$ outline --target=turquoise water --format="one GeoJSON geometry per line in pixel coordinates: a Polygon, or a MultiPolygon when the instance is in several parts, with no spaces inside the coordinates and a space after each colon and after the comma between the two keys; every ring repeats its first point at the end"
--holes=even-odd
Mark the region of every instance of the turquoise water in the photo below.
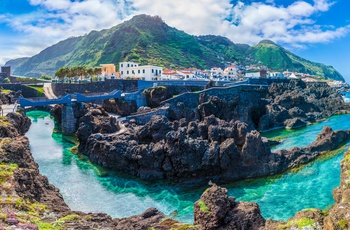
{"type": "MultiPolygon", "coordinates": [[[[26,114],[33,119],[33,123],[27,135],[30,140],[32,153],[39,166],[40,172],[48,177],[50,182],[58,187],[68,205],[74,210],[89,212],[104,212],[109,214],[113,217],[125,217],[141,213],[150,207],[155,207],[166,214],[184,222],[193,222],[193,203],[198,200],[205,188],[190,191],[186,189],[168,185],[158,184],[145,184],[136,180],[124,178],[110,172],[103,171],[98,167],[91,164],[85,159],[76,155],[69,151],[73,144],[59,133],[53,132],[54,123],[47,112],[33,111],[26,114]]],[[[265,218],[271,218],[277,220],[285,220],[304,208],[314,207],[324,209],[333,203],[332,190],[340,184],[340,161],[344,150],[340,150],[338,154],[326,160],[320,160],[305,167],[296,173],[287,173],[282,176],[247,181],[224,185],[229,190],[229,194],[240,200],[257,202],[260,206],[262,214],[265,218]]],[[[340,115],[298,131],[276,131],[263,134],[270,137],[284,137],[283,145],[288,142],[300,145],[305,145],[312,142],[316,137],[318,129],[322,129],[323,125],[329,125],[335,129],[344,128],[350,117],[349,115],[340,115]]]]}
{"type": "Polygon", "coordinates": [[[262,135],[268,138],[276,138],[283,141],[282,143],[272,148],[272,150],[283,149],[289,149],[295,146],[304,147],[310,144],[316,140],[318,134],[320,133],[324,126],[330,126],[334,130],[346,129],[350,129],[350,122],[348,122],[350,119],[350,114],[339,115],[333,116],[321,122],[295,130],[280,129],[271,131],[262,135]]]}

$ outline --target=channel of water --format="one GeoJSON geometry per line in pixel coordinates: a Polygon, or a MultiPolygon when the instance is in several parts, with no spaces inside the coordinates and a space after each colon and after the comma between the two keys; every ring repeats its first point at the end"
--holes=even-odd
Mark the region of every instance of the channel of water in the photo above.
{"type": "MultiPolygon", "coordinates": [[[[198,199],[206,188],[190,190],[179,187],[161,184],[146,184],[134,179],[122,177],[114,173],[106,171],[97,166],[92,164],[82,156],[73,154],[69,149],[74,146],[72,142],[54,129],[54,122],[47,112],[36,111],[26,113],[33,121],[30,129],[26,135],[30,141],[30,148],[42,174],[47,176],[50,182],[59,188],[66,202],[72,209],[87,212],[104,212],[114,217],[126,217],[139,214],[152,206],[176,219],[188,223],[193,223],[193,203],[198,199]]],[[[304,208],[317,208],[324,209],[333,204],[332,190],[340,184],[340,162],[346,147],[342,147],[332,157],[315,161],[307,165],[296,172],[289,172],[278,176],[244,181],[223,185],[228,188],[229,194],[240,200],[257,202],[260,206],[262,214],[265,218],[270,218],[276,220],[285,220],[304,208]]],[[[284,141],[273,149],[285,148],[287,149],[293,146],[305,146],[313,142],[323,127],[327,125],[336,129],[350,129],[350,115],[339,115],[298,130],[277,130],[262,134],[269,138],[276,138],[284,141]]]]}

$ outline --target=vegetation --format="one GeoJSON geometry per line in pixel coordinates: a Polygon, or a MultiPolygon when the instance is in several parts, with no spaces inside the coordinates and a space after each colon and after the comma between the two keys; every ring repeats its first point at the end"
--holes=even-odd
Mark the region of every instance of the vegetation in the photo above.
{"type": "Polygon", "coordinates": [[[45,80],[51,80],[53,79],[49,76],[44,75],[42,76],[38,79],[45,80]]]}
{"type": "Polygon", "coordinates": [[[209,213],[209,209],[203,200],[199,200],[198,203],[199,206],[201,211],[206,212],[204,213],[209,213]]]}
{"type": "Polygon", "coordinates": [[[291,71],[304,73],[312,75],[316,75],[326,79],[344,80],[340,73],[336,71],[333,67],[324,65],[319,63],[315,63],[302,58],[295,55],[281,47],[277,45],[271,41],[267,40],[263,40],[258,44],[248,49],[247,54],[249,56],[253,63],[259,61],[264,65],[276,71],[283,71],[287,70],[291,71]]]}
{"type": "Polygon", "coordinates": [[[55,72],[55,76],[59,78],[60,79],[68,78],[71,79],[75,77],[87,76],[87,75],[89,76],[101,74],[101,68],[87,68],[84,66],[75,66],[75,67],[68,68],[70,67],[63,67],[58,70],[55,72]]]}
{"type": "MultiPolygon", "coordinates": [[[[215,36],[193,36],[168,26],[161,18],[144,15],[137,15],[130,20],[109,29],[100,31],[93,31],[82,37],[72,37],[58,43],[44,50],[40,53],[27,60],[18,61],[13,70],[18,75],[34,76],[38,77],[44,74],[53,76],[58,68],[65,67],[83,66],[90,68],[105,63],[112,63],[117,64],[122,61],[134,61],[143,64],[156,65],[168,68],[183,68],[194,67],[202,69],[208,69],[214,66],[223,67],[228,63],[236,61],[242,64],[257,64],[262,63],[274,70],[304,71],[311,74],[317,74],[332,79],[342,79],[341,75],[332,67],[310,62],[297,56],[269,41],[264,41],[253,47],[245,44],[235,44],[225,37],[215,36]]],[[[69,75],[62,70],[55,75],[61,77],[69,75]]]]}
{"type": "Polygon", "coordinates": [[[348,227],[348,222],[345,220],[342,219],[338,221],[338,224],[341,229],[346,229],[344,228],[348,227]]]}
{"type": "Polygon", "coordinates": [[[42,85],[41,86],[33,85],[32,86],[28,86],[28,87],[37,91],[37,95],[38,97],[42,97],[44,93],[44,89],[42,85]]]}

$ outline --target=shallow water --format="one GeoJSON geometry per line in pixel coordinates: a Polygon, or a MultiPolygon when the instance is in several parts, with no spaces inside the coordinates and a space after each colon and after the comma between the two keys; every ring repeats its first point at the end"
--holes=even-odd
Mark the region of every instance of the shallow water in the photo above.
{"type": "MultiPolygon", "coordinates": [[[[59,188],[67,204],[74,210],[89,212],[104,212],[109,214],[113,217],[124,217],[139,214],[151,207],[155,207],[166,214],[184,222],[193,222],[193,204],[206,188],[189,191],[175,186],[156,184],[144,184],[136,180],[124,178],[110,172],[104,171],[97,166],[90,164],[84,157],[75,155],[69,150],[74,144],[57,132],[53,133],[54,123],[47,112],[36,111],[26,113],[34,122],[26,135],[30,140],[30,146],[34,157],[39,166],[40,172],[48,177],[50,182],[59,188]]],[[[225,185],[230,195],[234,196],[239,200],[257,202],[260,206],[262,214],[265,218],[271,218],[277,220],[285,220],[304,208],[314,207],[324,209],[333,203],[332,190],[340,184],[340,162],[344,148],[328,160],[320,160],[308,165],[295,173],[287,173],[282,176],[246,181],[225,185]]],[[[318,131],[325,125],[329,125],[335,129],[344,128],[350,117],[349,115],[339,115],[317,124],[295,131],[276,131],[264,134],[269,137],[281,137],[285,140],[282,145],[288,148],[295,143],[299,146],[308,144],[315,140],[318,131]]]]}

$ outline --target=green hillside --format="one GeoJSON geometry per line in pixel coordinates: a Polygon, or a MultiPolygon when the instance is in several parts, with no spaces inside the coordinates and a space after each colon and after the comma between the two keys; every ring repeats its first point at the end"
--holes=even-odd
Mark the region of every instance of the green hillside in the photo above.
{"type": "Polygon", "coordinates": [[[323,64],[312,62],[302,58],[295,55],[283,48],[268,40],[263,40],[258,44],[249,48],[245,54],[255,61],[260,61],[264,65],[276,71],[283,71],[287,70],[315,75],[323,77],[327,79],[333,79],[340,80],[344,81],[343,76],[338,72],[331,66],[327,66],[323,64]]]}
{"type": "Polygon", "coordinates": [[[224,37],[211,35],[205,36],[193,36],[169,26],[158,16],[138,15],[127,21],[109,29],[98,31],[93,31],[84,36],[69,38],[45,49],[41,52],[18,65],[13,66],[14,74],[28,76],[54,75],[55,71],[64,66],[81,66],[94,67],[106,63],[113,63],[117,65],[122,61],[134,61],[142,64],[157,65],[169,68],[185,68],[192,67],[206,69],[216,66],[223,67],[228,63],[236,61],[242,64],[261,62],[275,70],[285,70],[316,73],[327,78],[342,79],[341,75],[331,67],[307,61],[294,55],[271,42],[264,41],[253,47],[245,44],[236,44],[224,37]]]}

